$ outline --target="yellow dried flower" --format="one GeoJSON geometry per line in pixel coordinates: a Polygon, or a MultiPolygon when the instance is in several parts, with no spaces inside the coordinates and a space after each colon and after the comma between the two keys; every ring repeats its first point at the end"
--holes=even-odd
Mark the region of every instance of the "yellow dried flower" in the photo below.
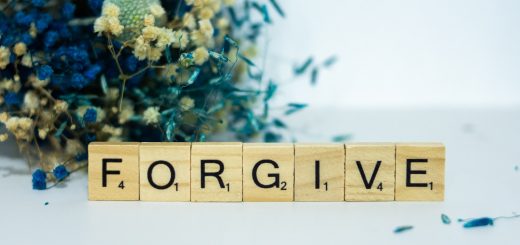
{"type": "Polygon", "coordinates": [[[26,54],[27,50],[27,48],[26,44],[22,42],[17,42],[19,43],[16,43],[13,49],[14,52],[16,56],[21,56],[25,54],[26,54]]]}
{"type": "Polygon", "coordinates": [[[144,25],[147,26],[154,26],[155,22],[155,17],[153,15],[149,14],[144,17],[144,25]]]}
{"type": "Polygon", "coordinates": [[[0,46],[0,69],[5,69],[6,67],[10,62],[10,52],[9,48],[3,47],[5,46],[0,46]]]}
{"type": "Polygon", "coordinates": [[[8,112],[4,112],[0,113],[0,122],[5,124],[9,118],[8,114],[6,113],[8,112]]]}
{"type": "Polygon", "coordinates": [[[112,3],[107,2],[103,4],[102,10],[102,14],[103,16],[114,17],[119,17],[120,11],[119,7],[116,5],[112,3]]]}
{"type": "Polygon", "coordinates": [[[159,4],[153,4],[150,6],[150,10],[151,14],[155,16],[156,17],[160,17],[164,16],[166,12],[165,11],[163,7],[159,4]]]}
{"type": "Polygon", "coordinates": [[[44,128],[42,129],[38,129],[38,137],[41,139],[45,139],[47,137],[49,130],[48,128],[44,128]]]}
{"type": "Polygon", "coordinates": [[[64,112],[68,110],[68,103],[62,100],[56,100],[53,110],[54,109],[58,114],[64,112]]]}
{"type": "Polygon", "coordinates": [[[185,27],[191,30],[195,29],[197,25],[195,18],[192,13],[185,13],[183,17],[182,22],[183,27],[185,27]]]}
{"type": "Polygon", "coordinates": [[[155,124],[159,122],[160,116],[159,108],[157,107],[149,107],[144,111],[143,115],[143,119],[146,124],[155,124]]]}
{"type": "Polygon", "coordinates": [[[204,47],[199,47],[193,52],[193,56],[195,64],[200,65],[201,65],[207,61],[209,56],[208,50],[204,47]]]}
{"type": "Polygon", "coordinates": [[[8,134],[6,133],[2,134],[0,134],[0,142],[4,142],[7,141],[8,137],[8,134]]]}
{"type": "Polygon", "coordinates": [[[190,110],[190,109],[194,108],[195,102],[191,97],[185,96],[183,97],[182,97],[179,103],[180,103],[180,106],[181,110],[186,111],[190,110]]]}

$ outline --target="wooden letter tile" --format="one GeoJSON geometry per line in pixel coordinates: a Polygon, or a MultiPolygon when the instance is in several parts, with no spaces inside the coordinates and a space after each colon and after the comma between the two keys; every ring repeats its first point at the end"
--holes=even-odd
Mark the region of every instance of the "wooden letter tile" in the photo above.
{"type": "Polygon", "coordinates": [[[192,143],[191,158],[191,201],[219,201],[223,202],[242,201],[242,143],[214,143],[204,142],[202,143],[192,143]]]}
{"type": "Polygon", "coordinates": [[[443,144],[437,143],[425,143],[421,144],[396,144],[396,189],[395,200],[400,201],[440,201],[444,200],[444,188],[445,148],[443,144]]]}
{"type": "Polygon", "coordinates": [[[295,201],[344,201],[344,193],[345,187],[344,183],[345,153],[345,149],[343,144],[295,144],[295,201]]]}
{"type": "Polygon", "coordinates": [[[385,143],[377,144],[379,143],[367,144],[360,143],[358,144],[347,144],[346,148],[345,201],[394,201],[395,172],[395,144],[385,143]]]}
{"type": "Polygon", "coordinates": [[[184,143],[177,142],[173,143],[142,143],[139,148],[140,162],[140,200],[147,201],[190,201],[190,154],[191,143],[184,143]]]}
{"type": "Polygon", "coordinates": [[[88,188],[89,200],[139,200],[139,143],[123,143],[101,142],[95,142],[88,145],[89,158],[88,161],[88,188]]]}
{"type": "Polygon", "coordinates": [[[244,201],[294,201],[293,183],[294,179],[294,144],[258,143],[245,143],[243,149],[243,158],[244,168],[243,175],[244,201]]]}

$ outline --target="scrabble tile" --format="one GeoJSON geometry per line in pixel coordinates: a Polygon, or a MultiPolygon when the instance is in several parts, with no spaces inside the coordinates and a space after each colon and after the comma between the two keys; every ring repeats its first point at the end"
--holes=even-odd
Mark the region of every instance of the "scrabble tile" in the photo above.
{"type": "Polygon", "coordinates": [[[294,201],[294,195],[293,189],[294,179],[294,144],[258,143],[245,143],[243,147],[243,161],[244,167],[243,186],[244,190],[243,197],[243,201],[294,201]]]}
{"type": "Polygon", "coordinates": [[[400,201],[440,201],[444,200],[444,188],[445,152],[445,145],[438,143],[425,143],[421,144],[396,144],[396,183],[395,200],[400,201]]]}
{"type": "Polygon", "coordinates": [[[394,201],[395,169],[395,144],[385,143],[359,143],[357,144],[346,144],[345,182],[345,201],[394,201]]]}
{"type": "Polygon", "coordinates": [[[344,201],[344,193],[345,187],[344,183],[345,153],[344,144],[295,144],[295,201],[344,201]]]}
{"type": "Polygon", "coordinates": [[[89,154],[88,159],[88,190],[89,200],[139,200],[139,143],[122,143],[100,142],[95,142],[88,145],[89,154]]]}
{"type": "Polygon", "coordinates": [[[140,164],[139,162],[140,174],[140,200],[145,201],[190,201],[190,167],[191,143],[186,143],[177,142],[173,143],[142,143],[139,148],[140,164]]]}
{"type": "Polygon", "coordinates": [[[216,201],[225,202],[242,201],[242,143],[228,142],[214,143],[205,142],[201,143],[192,143],[191,158],[191,201],[216,201]]]}

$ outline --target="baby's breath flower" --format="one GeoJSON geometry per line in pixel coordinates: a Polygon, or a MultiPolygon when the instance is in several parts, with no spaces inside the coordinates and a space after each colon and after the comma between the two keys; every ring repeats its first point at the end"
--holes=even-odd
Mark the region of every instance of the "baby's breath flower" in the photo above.
{"type": "Polygon", "coordinates": [[[179,103],[180,105],[181,110],[186,111],[187,111],[193,108],[195,104],[194,101],[191,97],[185,96],[183,97],[182,97],[179,103]]]}
{"type": "Polygon", "coordinates": [[[188,46],[189,42],[189,36],[188,32],[181,30],[177,31],[174,31],[174,38],[175,42],[173,43],[173,47],[177,48],[184,49],[188,46]]]}
{"type": "Polygon", "coordinates": [[[27,50],[27,48],[26,44],[22,42],[17,42],[19,43],[16,43],[13,49],[14,52],[16,56],[21,56],[25,54],[26,54],[27,50]]]}
{"type": "Polygon", "coordinates": [[[127,122],[134,114],[134,108],[133,104],[131,100],[124,99],[122,104],[122,108],[118,116],[118,120],[120,124],[123,124],[127,122]]]}
{"type": "Polygon", "coordinates": [[[33,114],[35,110],[39,108],[40,101],[38,96],[37,96],[35,92],[31,91],[30,91],[25,94],[24,99],[23,108],[33,114]]]}
{"type": "Polygon", "coordinates": [[[67,140],[65,148],[65,153],[70,156],[74,156],[80,153],[81,153],[85,152],[85,148],[82,143],[78,140],[67,140]]]}
{"type": "Polygon", "coordinates": [[[103,16],[114,17],[119,17],[120,13],[120,8],[116,5],[112,3],[108,2],[107,2],[103,5],[102,10],[102,14],[103,16]]]}
{"type": "Polygon", "coordinates": [[[185,13],[183,17],[182,22],[183,27],[187,28],[191,30],[195,29],[197,25],[195,18],[192,13],[187,12],[189,13],[185,13]]]}
{"type": "Polygon", "coordinates": [[[9,48],[3,47],[5,46],[0,46],[0,69],[5,69],[6,67],[10,62],[10,52],[9,48]]]}
{"type": "Polygon", "coordinates": [[[4,142],[7,141],[8,137],[8,134],[6,133],[2,134],[0,134],[0,142],[4,142]]]}
{"type": "Polygon", "coordinates": [[[94,32],[99,35],[103,32],[117,36],[121,35],[123,31],[124,27],[120,22],[119,18],[120,12],[120,8],[114,4],[109,2],[105,2],[102,9],[102,15],[95,20],[94,25],[94,32]]]}
{"type": "Polygon", "coordinates": [[[32,139],[32,133],[31,128],[32,130],[33,121],[31,118],[25,117],[19,118],[21,117],[10,117],[5,124],[8,131],[9,131],[14,135],[16,139],[20,140],[24,140],[28,141],[32,139]]]}
{"type": "Polygon", "coordinates": [[[149,14],[144,17],[144,25],[147,26],[154,26],[155,22],[155,17],[153,15],[149,14]]]}
{"type": "Polygon", "coordinates": [[[163,7],[159,4],[153,4],[151,5],[150,6],[150,10],[151,14],[155,16],[156,17],[161,17],[165,15],[165,11],[163,7]]]}
{"type": "Polygon", "coordinates": [[[31,68],[32,66],[32,59],[31,55],[27,53],[28,54],[23,55],[22,59],[21,60],[21,64],[26,67],[31,68]]]}
{"type": "Polygon", "coordinates": [[[155,124],[159,122],[160,116],[159,108],[157,107],[149,107],[144,111],[143,115],[143,119],[146,124],[155,124]]]}
{"type": "Polygon", "coordinates": [[[38,136],[40,139],[44,139],[46,138],[49,131],[49,129],[48,128],[44,128],[42,129],[38,129],[38,136]]]}
{"type": "Polygon", "coordinates": [[[6,113],[8,112],[4,112],[0,113],[0,122],[5,124],[9,118],[8,114],[6,113]]]}
{"type": "Polygon", "coordinates": [[[230,23],[228,19],[226,18],[219,18],[216,23],[216,26],[220,29],[226,29],[228,28],[230,23]]]}
{"type": "Polygon", "coordinates": [[[211,19],[214,15],[214,13],[212,9],[210,8],[205,7],[200,10],[198,15],[200,19],[211,19]]]}
{"type": "Polygon", "coordinates": [[[116,136],[118,137],[122,135],[122,128],[116,127],[109,125],[104,125],[101,130],[104,133],[108,134],[112,136],[116,136]]]}
{"type": "Polygon", "coordinates": [[[54,108],[53,108],[58,114],[64,112],[68,110],[68,103],[62,100],[57,100],[54,105],[54,108]]]}
{"type": "Polygon", "coordinates": [[[201,65],[207,61],[209,56],[208,50],[204,47],[200,47],[194,50],[196,51],[193,52],[193,56],[195,64],[200,65],[201,65]]]}
{"type": "Polygon", "coordinates": [[[201,20],[197,23],[199,23],[199,29],[191,32],[191,39],[194,43],[195,45],[200,46],[206,46],[208,47],[213,45],[212,42],[214,41],[212,37],[214,32],[213,26],[209,20],[201,20]]]}
{"type": "Polygon", "coordinates": [[[231,6],[235,4],[236,0],[223,0],[223,4],[227,6],[231,6]]]}
{"type": "Polygon", "coordinates": [[[34,22],[32,23],[31,24],[29,29],[29,33],[32,38],[35,38],[37,35],[37,31],[38,33],[36,26],[34,22]]]}

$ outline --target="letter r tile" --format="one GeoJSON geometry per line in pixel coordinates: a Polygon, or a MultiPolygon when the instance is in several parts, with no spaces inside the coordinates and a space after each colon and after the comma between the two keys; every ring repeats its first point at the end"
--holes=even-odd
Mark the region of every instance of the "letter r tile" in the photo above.
{"type": "Polygon", "coordinates": [[[139,200],[139,143],[122,143],[100,142],[94,142],[88,145],[89,156],[88,157],[88,192],[89,200],[139,200]]]}
{"type": "Polygon", "coordinates": [[[198,202],[216,201],[221,202],[237,202],[242,201],[242,143],[234,142],[199,142],[192,143],[191,154],[191,201],[198,202]]]}

